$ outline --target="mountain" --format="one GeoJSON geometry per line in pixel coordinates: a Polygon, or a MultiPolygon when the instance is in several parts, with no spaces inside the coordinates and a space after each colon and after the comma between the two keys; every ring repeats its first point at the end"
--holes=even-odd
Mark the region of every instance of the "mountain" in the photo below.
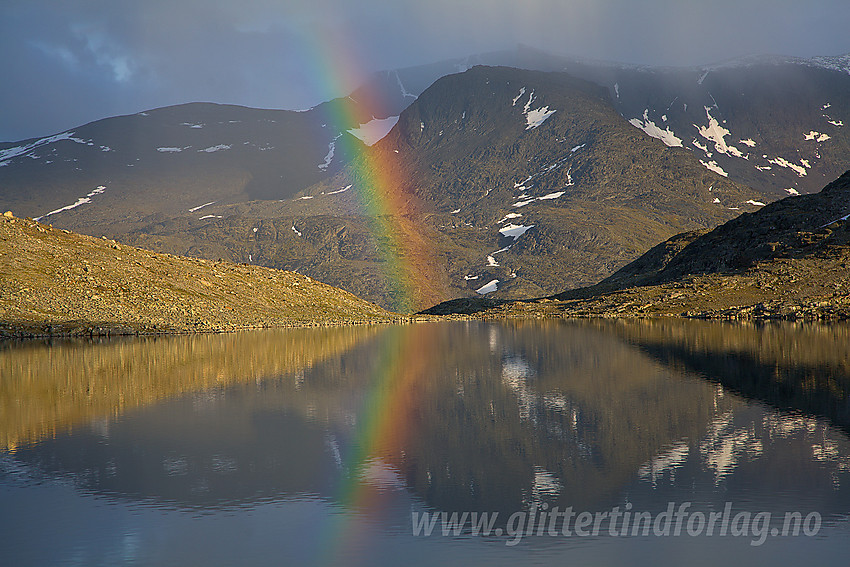
{"type": "Polygon", "coordinates": [[[688,69],[611,68],[576,64],[568,66],[568,72],[593,80],[608,87],[617,110],[634,125],[670,145],[681,145],[692,150],[704,166],[739,182],[783,196],[815,192],[850,167],[850,132],[844,128],[845,121],[850,125],[850,101],[845,93],[850,92],[849,55],[843,68],[818,65],[819,60],[799,60],[769,57],[743,59],[717,65],[688,69]]]}
{"type": "Polygon", "coordinates": [[[194,103],[101,120],[54,136],[0,145],[0,201],[21,216],[51,218],[59,213],[64,226],[81,230],[103,221],[133,224],[151,215],[172,216],[211,202],[228,202],[289,197],[338,169],[343,160],[335,151],[336,132],[331,132],[320,113],[262,110],[217,104],[194,103]],[[79,218],[77,207],[87,205],[79,218]]]}
{"type": "Polygon", "coordinates": [[[530,316],[682,316],[706,318],[745,319],[835,320],[850,319],[850,174],[849,170],[817,194],[789,197],[770,204],[755,213],[746,213],[710,231],[684,233],[667,240],[596,285],[563,292],[545,299],[526,302],[509,302],[456,300],[430,309],[428,313],[487,312],[491,315],[530,316]]]}
{"type": "Polygon", "coordinates": [[[441,78],[404,111],[392,131],[332,177],[304,190],[295,199],[209,206],[204,211],[222,218],[201,219],[201,214],[140,227],[121,236],[122,240],[150,249],[248,261],[302,272],[394,309],[419,309],[452,297],[489,292],[502,296],[537,296],[600,280],[659,241],[683,230],[713,227],[744,210],[755,210],[762,195],[707,170],[685,149],[668,147],[628,124],[612,107],[604,88],[567,75],[477,66],[466,72],[441,78]],[[370,192],[376,184],[396,206],[383,215],[399,246],[399,264],[410,267],[410,287],[417,288],[404,305],[397,303],[386,279],[387,263],[381,256],[383,234],[363,211],[382,206],[370,192]]]}
{"type": "Polygon", "coordinates": [[[705,166],[741,183],[771,191],[775,196],[818,191],[827,180],[835,178],[850,166],[850,135],[843,125],[850,124],[850,103],[846,95],[850,86],[850,55],[807,58],[768,56],[745,57],[716,64],[684,68],[629,65],[559,56],[524,46],[513,50],[487,53],[432,65],[378,73],[364,87],[364,92],[379,93],[367,98],[387,101],[390,114],[397,114],[419,94],[421,85],[435,81],[440,76],[465,70],[476,64],[505,66],[551,72],[565,72],[607,88],[616,110],[635,126],[670,145],[686,147],[694,151],[705,166]]]}
{"type": "MultiPolygon", "coordinates": [[[[777,196],[815,191],[850,166],[850,146],[844,125],[850,118],[845,94],[850,86],[850,55],[806,59],[782,57],[751,57],[708,66],[688,68],[659,68],[580,60],[519,46],[516,50],[499,51],[425,65],[376,73],[350,96],[329,101],[302,112],[249,109],[235,106],[194,103],[106,119],[49,137],[0,144],[0,202],[23,215],[36,217],[72,204],[103,185],[107,190],[94,200],[117,208],[115,213],[132,219],[153,210],[167,215],[177,207],[189,209],[212,200],[231,203],[254,199],[286,198],[337,171],[346,160],[339,137],[358,136],[368,144],[387,133],[402,112],[438,78],[467,70],[475,65],[494,65],[536,70],[565,72],[606,87],[619,114],[651,136],[692,149],[705,166],[777,196]]],[[[72,227],[83,231],[87,224],[72,227]]]]}
{"type": "Polygon", "coordinates": [[[80,335],[215,331],[262,327],[344,323],[385,322],[398,317],[351,294],[297,274],[267,268],[170,256],[126,246],[113,241],[81,235],[26,219],[16,219],[7,212],[0,220],[0,336],[80,335]]]}
{"type": "Polygon", "coordinates": [[[237,203],[261,199],[286,199],[337,171],[361,149],[358,139],[370,144],[387,133],[403,109],[440,76],[466,68],[478,58],[466,58],[466,63],[448,62],[376,73],[373,78],[347,97],[332,100],[303,111],[269,110],[208,103],[191,103],[141,112],[133,115],[107,118],[50,136],[12,142],[0,142],[0,204],[24,217],[40,218],[62,213],[62,226],[90,233],[93,225],[118,221],[129,224],[174,217],[210,202],[237,203]],[[90,203],[83,215],[75,208],[90,203]]]}
{"type": "Polygon", "coordinates": [[[711,228],[742,211],[753,211],[783,195],[813,191],[849,167],[850,146],[843,128],[850,77],[846,58],[802,60],[759,58],[694,69],[663,69],[574,60],[524,48],[378,74],[351,95],[301,112],[262,110],[211,104],[189,104],[104,120],[46,138],[0,145],[0,207],[86,234],[101,235],[157,251],[297,270],[397,310],[415,310],[450,298],[486,294],[492,297],[536,297],[599,281],[664,239],[683,231],[711,228]],[[375,189],[395,204],[389,209],[375,208],[375,189]],[[482,67],[480,63],[504,63],[514,69],[482,67]],[[516,67],[540,68],[544,73],[525,72],[516,67]],[[493,86],[479,79],[493,72],[493,86]]]}

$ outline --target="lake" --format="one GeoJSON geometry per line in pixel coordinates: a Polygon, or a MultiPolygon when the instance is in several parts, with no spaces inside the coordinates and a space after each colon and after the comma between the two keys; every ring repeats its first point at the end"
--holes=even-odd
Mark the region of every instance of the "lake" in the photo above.
{"type": "Polygon", "coordinates": [[[261,331],[229,334],[78,341],[30,341],[0,345],[0,556],[4,565],[755,565],[844,564],[850,545],[850,326],[729,324],[697,321],[467,322],[261,331]]]}

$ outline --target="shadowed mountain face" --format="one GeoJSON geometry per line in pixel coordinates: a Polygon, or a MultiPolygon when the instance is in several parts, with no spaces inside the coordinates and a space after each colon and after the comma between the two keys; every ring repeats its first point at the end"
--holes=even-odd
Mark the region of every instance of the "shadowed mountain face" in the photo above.
{"type": "Polygon", "coordinates": [[[56,213],[47,217],[79,231],[100,223],[122,223],[129,226],[152,215],[156,218],[173,217],[211,201],[224,202],[287,198],[324,177],[340,165],[342,155],[333,155],[328,146],[338,134],[326,126],[327,120],[322,111],[298,112],[253,109],[223,105],[194,103],[98,121],[52,137],[0,145],[0,201],[19,216],[39,217],[76,202],[101,185],[105,189],[91,196],[82,211],[56,213]]]}

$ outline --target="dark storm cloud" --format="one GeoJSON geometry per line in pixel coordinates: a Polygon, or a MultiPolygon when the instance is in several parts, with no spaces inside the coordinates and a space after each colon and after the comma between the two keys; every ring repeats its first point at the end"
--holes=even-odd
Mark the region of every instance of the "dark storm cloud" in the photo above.
{"type": "Polygon", "coordinates": [[[287,0],[158,0],[136,1],[70,0],[63,2],[42,0],[6,0],[0,7],[0,51],[3,55],[3,80],[0,86],[0,141],[53,133],[97,118],[189,101],[204,100],[276,108],[304,108],[352,87],[367,71],[404,66],[524,44],[563,54],[638,63],[671,64],[702,64],[757,52],[803,56],[840,54],[850,50],[843,25],[850,20],[850,4],[844,0],[737,0],[692,1],[688,0],[415,0],[287,0]],[[344,67],[330,65],[334,60],[353,62],[344,67]]]}

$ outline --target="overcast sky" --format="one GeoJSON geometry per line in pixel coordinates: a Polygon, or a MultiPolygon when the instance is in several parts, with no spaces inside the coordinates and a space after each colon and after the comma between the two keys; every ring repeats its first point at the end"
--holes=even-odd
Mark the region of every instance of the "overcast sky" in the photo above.
{"type": "Polygon", "coordinates": [[[300,109],[341,94],[369,71],[413,65],[525,44],[560,54],[637,63],[685,65],[705,64],[743,55],[768,53],[799,56],[836,55],[850,52],[850,0],[223,0],[0,0],[0,140],[9,141],[55,133],[104,117],[190,101],[210,101],[268,108],[300,109]]]}

